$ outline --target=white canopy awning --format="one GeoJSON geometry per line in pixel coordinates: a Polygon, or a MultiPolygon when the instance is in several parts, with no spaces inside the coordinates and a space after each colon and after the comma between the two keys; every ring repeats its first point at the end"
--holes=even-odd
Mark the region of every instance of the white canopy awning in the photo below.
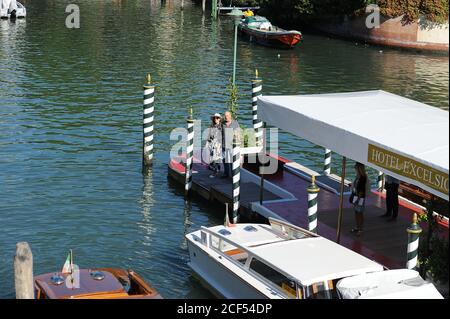
{"type": "Polygon", "coordinates": [[[449,112],[409,99],[383,91],[366,91],[362,92],[290,96],[261,96],[258,101],[258,110],[260,119],[273,126],[277,127],[344,156],[379,170],[406,182],[416,185],[429,192],[444,199],[449,200],[449,112]]]}

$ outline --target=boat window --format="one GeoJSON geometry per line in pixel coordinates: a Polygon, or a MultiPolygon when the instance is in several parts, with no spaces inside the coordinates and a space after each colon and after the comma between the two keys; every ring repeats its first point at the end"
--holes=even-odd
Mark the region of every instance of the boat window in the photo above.
{"type": "Polygon", "coordinates": [[[303,292],[306,300],[307,299],[334,299],[338,298],[338,295],[335,289],[334,281],[330,280],[329,281],[325,281],[316,283],[312,285],[305,287],[304,286],[303,292]]]}
{"type": "Polygon", "coordinates": [[[208,244],[207,243],[207,233],[203,231],[201,231],[201,243],[204,245],[208,244]]]}
{"type": "Polygon", "coordinates": [[[282,274],[271,267],[262,262],[255,258],[253,258],[250,264],[250,269],[254,271],[274,284],[280,288],[284,293],[292,298],[297,298],[296,289],[296,282],[290,279],[282,274]]]}

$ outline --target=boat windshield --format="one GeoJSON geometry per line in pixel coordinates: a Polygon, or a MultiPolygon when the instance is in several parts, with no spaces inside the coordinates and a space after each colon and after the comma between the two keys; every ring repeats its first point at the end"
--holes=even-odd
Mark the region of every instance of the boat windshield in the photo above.
{"type": "Polygon", "coordinates": [[[245,18],[245,23],[246,23],[248,27],[253,28],[259,29],[270,30],[272,27],[272,25],[269,20],[264,17],[260,16],[251,16],[245,18]]]}
{"type": "Polygon", "coordinates": [[[339,295],[335,287],[335,281],[331,280],[319,282],[309,286],[301,287],[301,291],[297,293],[305,299],[339,299],[339,295]]]}
{"type": "Polygon", "coordinates": [[[274,231],[281,236],[289,240],[303,239],[304,238],[313,237],[313,234],[310,233],[302,229],[289,224],[287,224],[281,221],[270,218],[269,220],[272,230],[274,231]]]}

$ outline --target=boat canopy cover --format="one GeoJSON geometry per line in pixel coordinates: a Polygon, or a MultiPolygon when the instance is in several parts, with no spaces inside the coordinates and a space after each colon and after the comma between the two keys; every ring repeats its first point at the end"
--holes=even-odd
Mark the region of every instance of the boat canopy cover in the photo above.
{"type": "Polygon", "coordinates": [[[258,101],[260,119],[270,125],[277,127],[337,153],[381,171],[398,179],[417,186],[448,201],[449,197],[449,113],[441,109],[383,91],[362,91],[364,92],[287,96],[262,96],[258,101]]]}
{"type": "Polygon", "coordinates": [[[245,22],[249,28],[255,28],[263,30],[270,30],[272,27],[272,25],[269,20],[268,21],[265,17],[259,16],[251,16],[245,18],[245,22]]]}
{"type": "Polygon", "coordinates": [[[404,269],[393,270],[378,272],[350,277],[340,280],[336,286],[342,298],[347,299],[444,299],[432,283],[427,282],[422,279],[417,271],[404,269]]]}
{"type": "Polygon", "coordinates": [[[246,17],[245,20],[246,23],[258,22],[260,23],[265,22],[269,22],[268,19],[262,16],[248,16],[250,17],[246,17]]]}
{"type": "Polygon", "coordinates": [[[307,286],[317,283],[372,272],[383,271],[383,266],[355,252],[325,238],[321,237],[306,238],[295,240],[283,241],[255,247],[249,247],[248,250],[264,262],[268,263],[272,268],[281,270],[290,277],[294,278],[299,281],[302,285],[307,286]],[[297,257],[299,258],[293,258],[293,251],[297,257]]]}

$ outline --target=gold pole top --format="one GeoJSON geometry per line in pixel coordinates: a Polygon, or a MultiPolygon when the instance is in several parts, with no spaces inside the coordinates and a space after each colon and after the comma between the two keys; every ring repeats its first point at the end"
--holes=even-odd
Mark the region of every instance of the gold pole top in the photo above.
{"type": "Polygon", "coordinates": [[[147,83],[147,85],[150,85],[151,83],[151,75],[149,74],[148,73],[146,77],[147,83]]]}
{"type": "Polygon", "coordinates": [[[258,79],[259,78],[259,74],[258,69],[255,69],[255,78],[258,79]]]}
{"type": "Polygon", "coordinates": [[[193,117],[193,109],[191,105],[189,108],[189,119],[192,119],[193,117]]]}
{"type": "Polygon", "coordinates": [[[312,184],[315,185],[316,176],[314,174],[312,177],[312,184]]]}
{"type": "Polygon", "coordinates": [[[414,213],[413,216],[413,223],[412,221],[413,225],[415,225],[417,224],[418,218],[417,213],[414,213]]]}

